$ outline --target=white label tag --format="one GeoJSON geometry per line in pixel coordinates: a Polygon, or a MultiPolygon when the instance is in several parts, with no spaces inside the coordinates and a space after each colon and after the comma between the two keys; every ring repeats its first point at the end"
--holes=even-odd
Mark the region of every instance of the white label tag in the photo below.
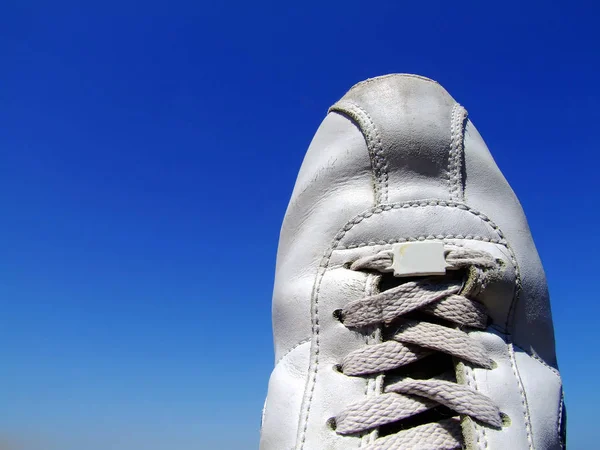
{"type": "Polygon", "coordinates": [[[445,260],[444,253],[444,246],[443,242],[435,241],[415,241],[395,244],[392,246],[393,258],[392,268],[396,277],[437,275],[444,275],[448,266],[445,260]]]}

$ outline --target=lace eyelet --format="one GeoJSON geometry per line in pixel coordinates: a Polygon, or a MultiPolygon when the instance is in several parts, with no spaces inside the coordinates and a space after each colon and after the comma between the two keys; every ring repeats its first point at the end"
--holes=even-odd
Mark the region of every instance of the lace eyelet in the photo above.
{"type": "Polygon", "coordinates": [[[501,412],[500,415],[502,422],[502,427],[505,428],[509,427],[511,425],[511,421],[510,417],[506,414],[501,412]]]}
{"type": "Polygon", "coordinates": [[[353,262],[349,261],[351,262],[346,262],[341,266],[346,269],[351,270],[351,265],[352,267],[353,262]]]}
{"type": "Polygon", "coordinates": [[[490,369],[488,370],[493,370],[497,368],[498,368],[498,363],[494,360],[492,360],[492,364],[490,369]]]}
{"type": "Polygon", "coordinates": [[[334,364],[332,367],[333,370],[338,373],[343,374],[343,368],[342,364],[334,364]]]}
{"type": "Polygon", "coordinates": [[[333,417],[331,418],[330,418],[326,421],[326,425],[333,431],[335,431],[337,427],[336,417],[333,417]]]}
{"type": "Polygon", "coordinates": [[[337,309],[333,311],[332,316],[341,323],[343,324],[343,310],[341,309],[337,309]]]}

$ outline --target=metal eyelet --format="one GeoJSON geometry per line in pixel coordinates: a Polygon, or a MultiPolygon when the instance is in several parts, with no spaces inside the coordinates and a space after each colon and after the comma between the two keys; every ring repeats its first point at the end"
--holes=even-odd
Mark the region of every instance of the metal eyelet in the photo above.
{"type": "Polygon", "coordinates": [[[341,323],[343,324],[343,310],[341,309],[337,309],[333,311],[332,316],[341,323]]]}
{"type": "Polygon", "coordinates": [[[337,427],[336,417],[333,417],[331,418],[330,418],[326,421],[326,425],[333,431],[335,431],[337,427]]]}

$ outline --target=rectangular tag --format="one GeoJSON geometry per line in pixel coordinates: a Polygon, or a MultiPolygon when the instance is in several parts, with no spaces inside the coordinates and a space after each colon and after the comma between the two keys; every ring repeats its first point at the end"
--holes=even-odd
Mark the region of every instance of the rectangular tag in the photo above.
{"type": "Polygon", "coordinates": [[[437,275],[445,275],[447,264],[445,260],[444,251],[444,243],[437,241],[416,241],[394,244],[392,247],[393,259],[392,268],[396,277],[437,275]]]}

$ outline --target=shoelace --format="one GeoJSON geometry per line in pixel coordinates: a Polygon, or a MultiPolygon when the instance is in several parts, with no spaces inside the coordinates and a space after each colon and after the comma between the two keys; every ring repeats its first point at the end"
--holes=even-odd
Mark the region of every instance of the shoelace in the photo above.
{"type": "MultiPolygon", "coordinates": [[[[497,269],[498,264],[488,253],[452,246],[446,248],[446,261],[452,269],[465,269],[470,272],[465,286],[461,281],[435,282],[432,278],[410,281],[375,295],[351,302],[338,315],[344,326],[358,330],[400,323],[389,340],[366,346],[350,353],[343,360],[338,370],[349,376],[375,376],[417,361],[438,351],[452,356],[458,361],[469,363],[474,366],[489,369],[495,365],[481,344],[468,335],[462,328],[486,329],[487,315],[483,305],[468,298],[485,284],[487,277],[497,269]],[[409,320],[401,317],[413,311],[418,311],[444,320],[455,326],[445,326],[425,321],[409,320]]],[[[502,427],[501,412],[492,400],[467,386],[453,381],[453,373],[428,379],[414,379],[406,377],[387,385],[380,394],[350,405],[334,419],[336,432],[341,435],[364,434],[386,424],[394,423],[442,405],[456,412],[458,416],[467,416],[495,428],[502,427]]],[[[454,417],[417,426],[375,439],[370,445],[363,446],[363,450],[404,449],[460,449],[463,444],[460,417],[454,417]]],[[[391,272],[392,256],[390,250],[360,259],[352,264],[351,269],[384,272],[391,272]]]]}

